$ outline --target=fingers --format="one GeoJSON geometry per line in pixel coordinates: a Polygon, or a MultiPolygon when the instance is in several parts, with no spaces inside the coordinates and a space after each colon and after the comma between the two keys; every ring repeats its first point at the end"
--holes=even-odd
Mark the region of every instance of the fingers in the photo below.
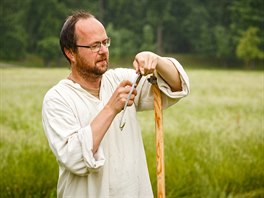
{"type": "MultiPolygon", "coordinates": [[[[119,113],[124,107],[128,98],[130,90],[131,90],[132,84],[130,81],[126,80],[124,81],[122,81],[116,89],[114,93],[111,97],[108,103],[109,106],[117,113],[119,113]]],[[[129,106],[133,105],[135,97],[136,97],[137,93],[136,89],[134,88],[131,94],[127,105],[129,106]]]]}
{"type": "Polygon", "coordinates": [[[127,86],[123,87],[122,86],[118,88],[119,98],[122,103],[124,103],[124,106],[129,96],[128,106],[131,106],[132,105],[137,94],[137,92],[136,87],[135,89],[134,87],[132,91],[130,95],[131,88],[132,90],[132,86],[130,85],[125,85],[127,86]]]}
{"type": "Polygon", "coordinates": [[[145,75],[145,71],[144,68],[145,62],[143,58],[142,60],[142,58],[138,56],[138,57],[136,56],[134,60],[133,65],[136,71],[136,73],[142,73],[140,74],[145,75]]]}
{"type": "Polygon", "coordinates": [[[151,52],[142,52],[136,55],[134,60],[133,65],[136,70],[137,73],[141,73],[142,75],[146,75],[150,74],[154,72],[157,66],[158,62],[158,55],[155,54],[151,52]]]}
{"type": "Polygon", "coordinates": [[[136,88],[133,88],[133,90],[130,89],[132,89],[131,82],[123,81],[120,85],[118,89],[117,88],[118,95],[118,99],[120,102],[120,104],[122,108],[123,109],[126,104],[127,101],[127,105],[130,106],[134,103],[134,100],[137,94],[137,92],[136,88]]]}
{"type": "Polygon", "coordinates": [[[125,80],[121,82],[118,87],[121,87],[132,86],[132,82],[129,81],[129,80],[125,80]]]}
{"type": "MultiPolygon", "coordinates": [[[[117,89],[117,93],[119,96],[120,101],[125,103],[127,100],[132,87],[132,83],[129,81],[122,81],[117,89]]],[[[137,93],[136,89],[135,87],[132,91],[131,96],[130,94],[130,99],[132,102],[132,104],[137,93]]],[[[129,101],[129,105],[133,105],[130,103],[129,101]]]]}

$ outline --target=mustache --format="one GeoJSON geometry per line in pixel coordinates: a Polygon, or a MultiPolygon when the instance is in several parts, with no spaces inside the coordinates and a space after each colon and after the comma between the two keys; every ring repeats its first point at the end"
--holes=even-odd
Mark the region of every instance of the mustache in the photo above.
{"type": "Polygon", "coordinates": [[[99,57],[97,61],[104,61],[104,60],[108,61],[108,57],[104,55],[105,56],[101,56],[100,59],[99,57]]]}

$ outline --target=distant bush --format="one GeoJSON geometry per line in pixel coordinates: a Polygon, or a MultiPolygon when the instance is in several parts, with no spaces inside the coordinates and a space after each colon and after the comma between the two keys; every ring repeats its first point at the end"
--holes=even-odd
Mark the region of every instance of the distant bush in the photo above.
{"type": "Polygon", "coordinates": [[[238,45],[236,49],[236,53],[238,57],[244,61],[246,66],[249,67],[253,66],[255,60],[264,60],[264,52],[261,48],[262,41],[258,34],[259,30],[259,29],[254,27],[250,27],[243,33],[239,41],[238,45]]]}
{"type": "Polygon", "coordinates": [[[45,66],[48,66],[51,61],[59,59],[61,56],[61,52],[59,44],[59,39],[56,37],[47,37],[41,40],[37,43],[39,54],[42,56],[44,63],[45,66]]]}

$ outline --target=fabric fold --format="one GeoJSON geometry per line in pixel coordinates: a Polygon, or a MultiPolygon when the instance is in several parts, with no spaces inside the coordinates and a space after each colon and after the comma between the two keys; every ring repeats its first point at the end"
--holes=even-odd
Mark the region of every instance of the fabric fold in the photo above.
{"type": "Polygon", "coordinates": [[[93,146],[93,143],[92,130],[89,124],[87,127],[81,129],[78,133],[78,137],[81,144],[82,151],[83,155],[84,162],[85,162],[87,166],[90,171],[96,171],[105,164],[105,157],[103,152],[103,148],[100,145],[96,153],[94,155],[92,150],[93,146]]]}

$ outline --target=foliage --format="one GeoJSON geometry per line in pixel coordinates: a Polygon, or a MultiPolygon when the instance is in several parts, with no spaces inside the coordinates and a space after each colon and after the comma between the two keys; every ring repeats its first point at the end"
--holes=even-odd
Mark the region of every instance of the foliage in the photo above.
{"type": "Polygon", "coordinates": [[[199,5],[197,2],[195,7],[192,3],[186,6],[190,8],[190,13],[185,17],[187,17],[183,22],[184,28],[188,38],[189,42],[193,49],[193,52],[203,54],[212,51],[211,47],[213,42],[212,41],[212,35],[209,30],[209,19],[210,17],[204,5],[199,5]]]}
{"type": "MultiPolygon", "coordinates": [[[[230,14],[231,12],[230,19],[230,32],[232,33],[233,37],[232,39],[235,44],[235,48],[233,49],[236,49],[238,44],[240,41],[242,36],[245,31],[252,27],[256,28],[260,30],[263,30],[264,18],[264,14],[263,10],[264,2],[261,0],[234,0],[230,6],[229,5],[230,14]]],[[[263,49],[264,37],[264,32],[260,31],[259,33],[261,41],[260,42],[262,46],[262,51],[263,49]]]]}
{"type": "Polygon", "coordinates": [[[37,43],[38,50],[39,52],[42,56],[44,61],[44,65],[47,66],[48,66],[51,59],[58,59],[60,57],[61,53],[59,45],[59,41],[57,37],[48,37],[41,40],[37,43]]]}
{"type": "Polygon", "coordinates": [[[221,26],[216,26],[213,31],[214,31],[215,45],[216,50],[215,54],[217,58],[228,58],[232,52],[232,47],[230,45],[231,41],[231,37],[225,27],[221,26]]]}
{"type": "MultiPolygon", "coordinates": [[[[219,197],[225,198],[236,197],[263,197],[264,193],[263,127],[263,86],[261,82],[263,78],[263,72],[222,70],[211,70],[188,70],[192,88],[191,94],[172,107],[164,111],[165,156],[166,190],[167,198],[186,197],[204,198],[219,197]]],[[[50,149],[41,125],[41,106],[44,95],[48,89],[69,73],[68,69],[60,69],[14,68],[0,68],[1,78],[1,92],[0,125],[1,129],[0,150],[1,159],[0,170],[0,189],[2,198],[8,197],[21,198],[40,197],[55,198],[58,173],[58,165],[50,149]]],[[[141,123],[149,170],[153,189],[156,194],[156,175],[154,121],[154,112],[140,112],[138,118],[141,123]]]]}
{"type": "Polygon", "coordinates": [[[1,31],[0,32],[0,58],[6,60],[10,59],[17,60],[24,57],[25,53],[26,53],[27,41],[27,33],[25,29],[23,24],[24,22],[25,12],[23,8],[25,8],[25,3],[26,5],[27,1],[24,1],[24,3],[20,2],[16,2],[13,0],[9,0],[11,1],[5,1],[1,2],[1,6],[0,27],[1,31]]]}
{"type": "MultiPolygon", "coordinates": [[[[263,30],[264,14],[263,10],[264,1],[260,0],[224,0],[220,1],[216,0],[207,0],[201,1],[191,0],[187,1],[181,0],[136,0],[132,1],[118,0],[113,0],[109,1],[103,0],[96,1],[48,0],[42,1],[26,0],[22,1],[14,0],[4,1],[2,7],[3,15],[0,19],[0,26],[4,31],[0,31],[0,40],[2,44],[0,50],[0,58],[12,59],[21,58],[27,53],[32,53],[43,56],[42,52],[36,50],[40,41],[49,37],[59,37],[60,29],[66,17],[74,10],[80,9],[90,11],[102,21],[105,27],[114,26],[115,35],[112,44],[113,57],[123,57],[125,55],[133,56],[136,51],[143,49],[150,49],[159,54],[176,53],[186,53],[204,56],[216,57],[223,60],[236,57],[236,49],[238,44],[241,39],[242,33],[250,27],[254,27],[263,30]],[[152,43],[147,44],[145,27],[151,26],[149,34],[152,43]],[[125,41],[126,48],[122,48],[120,43],[125,41]],[[120,45],[121,49],[117,49],[120,45]]],[[[259,35],[263,51],[264,36],[264,32],[260,30],[259,35]]],[[[55,59],[51,55],[50,59],[55,59]]]]}
{"type": "Polygon", "coordinates": [[[109,37],[111,37],[111,43],[112,41],[110,52],[112,57],[116,58],[120,58],[132,54],[136,53],[136,47],[134,42],[135,38],[135,36],[133,32],[128,30],[129,29],[123,29],[123,28],[118,30],[114,29],[114,26],[110,23],[107,27],[106,29],[108,33],[109,37]]]}
{"type": "Polygon", "coordinates": [[[28,44],[28,48],[29,52],[35,52],[37,48],[37,46],[40,41],[49,37],[59,37],[60,29],[63,23],[66,16],[67,10],[66,6],[62,3],[60,3],[56,0],[52,0],[38,1],[31,0],[31,1],[28,7],[28,11],[27,13],[26,20],[29,21],[26,25],[27,31],[29,37],[28,44]]]}
{"type": "Polygon", "coordinates": [[[154,36],[152,27],[149,25],[145,25],[143,28],[143,39],[140,49],[142,51],[155,51],[155,47],[156,49],[154,42],[154,36]]]}
{"type": "Polygon", "coordinates": [[[264,60],[264,51],[260,49],[261,40],[259,36],[258,35],[259,29],[252,27],[250,27],[243,33],[241,38],[238,44],[236,51],[238,57],[245,61],[246,65],[249,66],[252,64],[252,61],[257,60],[264,60]]]}

